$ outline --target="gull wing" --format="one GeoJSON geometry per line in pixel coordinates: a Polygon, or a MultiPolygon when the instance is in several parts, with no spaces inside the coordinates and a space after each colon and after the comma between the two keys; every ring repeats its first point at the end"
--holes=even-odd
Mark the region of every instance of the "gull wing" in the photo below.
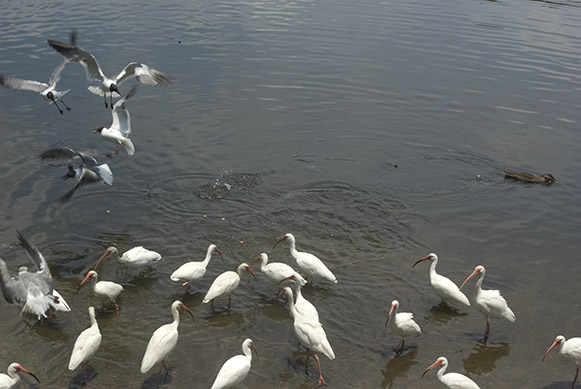
{"type": "Polygon", "coordinates": [[[44,160],[47,159],[66,160],[70,160],[75,158],[79,156],[77,152],[69,148],[64,147],[60,148],[51,149],[40,154],[40,158],[44,160]]]}
{"type": "Polygon", "coordinates": [[[101,180],[100,176],[95,172],[83,166],[81,169],[81,173],[79,178],[76,183],[71,190],[64,195],[60,198],[58,200],[59,203],[63,203],[71,199],[77,190],[82,187],[92,183],[100,182],[101,180]]]}
{"type": "Polygon", "coordinates": [[[111,129],[119,129],[126,138],[131,132],[130,114],[125,105],[126,100],[132,97],[136,93],[138,88],[134,87],[127,95],[115,103],[112,113],[113,120],[112,124],[111,129]]]}
{"type": "Polygon", "coordinates": [[[26,301],[27,292],[23,282],[16,276],[11,276],[4,260],[0,257],[0,286],[2,290],[3,295],[6,301],[10,304],[19,306],[23,305],[26,301]]]}
{"type": "Polygon", "coordinates": [[[90,53],[78,47],[73,44],[69,44],[52,40],[48,40],[48,44],[72,62],[79,62],[85,69],[87,78],[89,81],[94,80],[101,82],[105,79],[105,77],[95,57],[90,53]]]}
{"type": "Polygon", "coordinates": [[[172,78],[164,73],[155,69],[151,68],[144,64],[136,62],[133,62],[129,64],[117,75],[116,80],[117,85],[133,77],[137,77],[138,81],[144,84],[156,86],[166,86],[171,83],[172,78]]]}
{"type": "Polygon", "coordinates": [[[36,81],[19,79],[15,77],[9,76],[0,75],[0,84],[10,89],[17,90],[22,90],[33,91],[39,93],[41,93],[49,87],[48,84],[36,81]]]}
{"type": "Polygon", "coordinates": [[[37,248],[25,239],[17,229],[17,236],[19,240],[26,252],[28,256],[31,260],[40,273],[44,274],[49,278],[51,278],[50,271],[46,260],[38,248],[37,248]]]}
{"type": "Polygon", "coordinates": [[[62,72],[66,66],[67,66],[70,61],[66,58],[65,58],[62,63],[57,66],[53,72],[49,81],[49,84],[51,88],[55,88],[57,83],[60,79],[62,72]]]}

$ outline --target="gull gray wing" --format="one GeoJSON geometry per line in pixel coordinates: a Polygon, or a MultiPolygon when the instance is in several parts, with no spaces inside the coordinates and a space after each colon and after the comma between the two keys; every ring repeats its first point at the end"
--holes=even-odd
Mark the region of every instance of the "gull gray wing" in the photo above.
{"type": "Polygon", "coordinates": [[[162,72],[152,68],[144,64],[136,62],[132,62],[125,67],[116,77],[117,85],[118,85],[132,77],[136,77],[138,81],[144,84],[156,86],[166,86],[172,82],[172,77],[162,72]]]}
{"type": "Polygon", "coordinates": [[[23,282],[16,276],[11,276],[4,260],[0,257],[0,284],[4,298],[10,304],[20,306],[24,304],[26,300],[27,292],[23,282]]]}
{"type": "Polygon", "coordinates": [[[89,81],[94,80],[101,82],[105,79],[105,77],[95,57],[90,53],[72,44],[65,43],[52,40],[48,40],[48,44],[61,54],[71,61],[80,63],[85,69],[87,78],[89,81]]]}
{"type": "Polygon", "coordinates": [[[48,84],[36,81],[19,79],[15,77],[9,76],[0,75],[0,84],[10,89],[17,90],[24,90],[36,92],[41,93],[49,87],[48,84]]]}
{"type": "Polygon", "coordinates": [[[19,240],[26,252],[28,256],[31,260],[40,273],[46,274],[50,279],[50,271],[47,264],[46,260],[38,248],[37,248],[25,239],[17,229],[17,236],[19,240]]]}
{"type": "Polygon", "coordinates": [[[70,190],[64,195],[57,200],[60,204],[70,200],[78,189],[89,184],[99,182],[101,180],[98,174],[90,169],[83,166],[81,169],[81,173],[79,178],[76,183],[71,190],[70,190]]]}
{"type": "Polygon", "coordinates": [[[59,80],[64,69],[70,62],[66,57],[59,66],[57,66],[53,72],[49,81],[49,84],[51,88],[55,88],[59,80]]]}
{"type": "Polygon", "coordinates": [[[127,95],[115,103],[112,113],[113,120],[112,124],[111,129],[116,128],[120,130],[126,138],[131,132],[131,128],[130,117],[129,111],[126,109],[125,102],[130,98],[136,93],[138,88],[134,87],[127,95]]]}

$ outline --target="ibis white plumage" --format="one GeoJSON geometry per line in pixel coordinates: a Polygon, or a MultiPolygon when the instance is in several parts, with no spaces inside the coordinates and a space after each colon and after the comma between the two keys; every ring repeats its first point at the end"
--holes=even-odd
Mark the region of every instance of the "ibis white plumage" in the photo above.
{"type": "Polygon", "coordinates": [[[36,379],[39,384],[40,382],[36,375],[26,369],[17,363],[13,363],[9,365],[7,370],[7,374],[1,373],[0,376],[0,389],[10,389],[16,387],[20,381],[20,377],[18,373],[26,373],[30,375],[36,379]]]}
{"type": "Polygon", "coordinates": [[[222,366],[211,388],[212,389],[223,389],[233,387],[245,379],[249,372],[251,367],[252,357],[251,348],[255,353],[258,360],[258,352],[253,342],[249,337],[243,342],[242,347],[243,355],[236,355],[227,360],[222,366]]]}
{"type": "Polygon", "coordinates": [[[435,294],[441,298],[443,302],[448,303],[470,306],[470,302],[464,293],[461,292],[456,284],[448,278],[437,273],[436,271],[436,267],[438,263],[438,257],[435,253],[431,253],[420,259],[413,264],[412,267],[423,261],[429,260],[431,261],[430,272],[430,282],[435,294]]]}
{"type": "Polygon", "coordinates": [[[268,262],[268,255],[265,253],[261,253],[258,257],[253,260],[250,265],[252,267],[256,263],[260,261],[260,269],[272,282],[278,283],[287,278],[297,273],[292,267],[284,263],[278,262],[268,262]]]}
{"type": "Polygon", "coordinates": [[[553,344],[549,348],[544,355],[542,360],[544,361],[549,352],[554,349],[560,354],[575,362],[576,364],[576,373],[574,379],[572,383],[571,389],[573,389],[579,374],[579,369],[581,366],[581,338],[577,337],[571,338],[567,340],[564,336],[560,335],[555,338],[553,344]]]}
{"type": "Polygon", "coordinates": [[[71,371],[75,370],[81,364],[82,373],[85,384],[88,384],[85,368],[88,363],[93,358],[100,346],[102,338],[97,321],[95,317],[95,309],[91,305],[88,309],[91,323],[90,327],[81,332],[75,342],[69,363],[68,369],[71,371]]]}
{"type": "Polygon", "coordinates": [[[437,373],[437,378],[446,386],[451,389],[479,389],[479,386],[472,380],[464,375],[457,373],[450,373],[444,374],[448,366],[448,362],[447,358],[443,357],[439,357],[435,362],[426,369],[422,375],[422,379],[426,373],[430,370],[436,367],[441,366],[441,367],[437,373]]]}
{"type": "Polygon", "coordinates": [[[273,249],[279,243],[288,239],[290,246],[290,250],[291,254],[296,261],[300,272],[307,277],[314,279],[323,279],[332,282],[337,283],[337,279],[334,275],[320,259],[311,253],[297,251],[295,237],[290,233],[287,234],[274,243],[273,249]]]}
{"type": "Polygon", "coordinates": [[[115,307],[117,313],[119,313],[119,308],[116,300],[120,293],[124,290],[122,285],[116,283],[111,281],[98,281],[98,274],[95,270],[90,270],[82,281],[77,290],[78,291],[87,281],[91,280],[91,290],[92,294],[102,302],[102,306],[104,307],[106,303],[113,303],[115,307]]]}
{"type": "Polygon", "coordinates": [[[399,345],[395,350],[396,354],[400,354],[403,350],[404,346],[404,338],[412,336],[419,336],[421,333],[421,329],[417,323],[413,319],[413,313],[405,312],[398,313],[399,304],[398,300],[392,300],[391,307],[386,322],[386,327],[389,322],[391,331],[401,339],[399,345]]]}
{"type": "Polygon", "coordinates": [[[242,263],[237,267],[237,272],[231,271],[227,271],[221,274],[214,280],[204,298],[203,303],[211,302],[211,309],[214,310],[214,299],[223,295],[228,295],[228,308],[230,308],[231,302],[231,294],[239,285],[241,277],[243,271],[248,272],[256,279],[256,274],[248,264],[242,263]]]}
{"type": "Polygon", "coordinates": [[[293,326],[296,335],[300,343],[304,345],[308,350],[308,354],[305,363],[308,369],[308,360],[312,355],[316,359],[319,375],[318,386],[326,383],[322,375],[319,357],[318,358],[317,353],[321,353],[333,361],[336,358],[334,352],[328,340],[325,332],[320,322],[313,317],[302,315],[298,310],[293,302],[293,295],[292,290],[288,287],[284,287],[283,290],[289,298],[289,311],[294,320],[293,326]]]}
{"type": "MultiPolygon", "coordinates": [[[[307,281],[298,273],[296,273],[284,279],[283,281],[287,280],[291,280],[296,285],[296,289],[294,293],[294,304],[297,312],[303,316],[311,317],[315,321],[319,321],[319,317],[318,312],[315,306],[302,295],[302,286],[306,285],[307,281]]],[[[283,290],[279,295],[285,291],[283,290]]]]}
{"type": "Polygon", "coordinates": [[[516,317],[512,310],[509,307],[506,300],[502,296],[498,290],[483,290],[481,287],[486,271],[483,265],[478,265],[462,284],[460,289],[471,279],[477,275],[480,276],[477,282],[474,294],[476,308],[486,319],[486,328],[483,340],[487,340],[490,329],[490,319],[505,319],[511,322],[515,322],[516,317]]]}
{"type": "Polygon", "coordinates": [[[182,308],[191,315],[192,319],[195,319],[192,313],[181,301],[177,300],[172,303],[171,310],[173,321],[158,328],[152,335],[147,346],[141,365],[140,371],[144,374],[148,372],[153,367],[161,362],[162,365],[158,373],[158,384],[162,368],[164,368],[167,376],[169,373],[165,362],[170,354],[177,345],[179,335],[178,330],[180,316],[179,309],[182,308]]]}
{"type": "Polygon", "coordinates": [[[101,261],[109,255],[113,255],[113,257],[118,263],[127,268],[131,268],[136,269],[151,266],[162,260],[162,256],[158,253],[140,246],[135,247],[127,251],[120,257],[118,249],[113,246],[109,246],[101,257],[96,263],[95,268],[96,269],[101,261]]]}
{"type": "Polygon", "coordinates": [[[186,286],[186,290],[190,291],[191,289],[190,282],[201,279],[205,275],[207,267],[209,263],[213,253],[219,254],[223,261],[223,256],[221,252],[215,244],[210,244],[207,250],[205,259],[201,262],[195,261],[188,262],[182,265],[170,275],[170,280],[178,282],[182,282],[182,286],[186,286]]]}

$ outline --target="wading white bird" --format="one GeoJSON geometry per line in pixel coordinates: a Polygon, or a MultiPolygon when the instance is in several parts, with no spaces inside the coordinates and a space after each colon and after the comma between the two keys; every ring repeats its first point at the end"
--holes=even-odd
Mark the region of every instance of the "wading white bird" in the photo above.
{"type": "Polygon", "coordinates": [[[69,112],[71,110],[62,99],[63,96],[71,90],[59,91],[55,89],[57,84],[60,79],[61,73],[69,62],[66,58],[53,72],[48,84],[43,82],[29,80],[25,80],[10,76],[0,75],[0,84],[7,88],[15,90],[23,90],[37,92],[46,100],[50,102],[49,104],[53,104],[62,115],[64,111],[57,105],[57,100],[59,100],[69,112]]]}
{"type": "Polygon", "coordinates": [[[141,365],[140,371],[144,374],[148,372],[153,367],[161,362],[161,366],[158,373],[158,386],[162,368],[166,370],[166,377],[169,373],[165,362],[170,354],[177,345],[179,335],[178,330],[180,316],[178,311],[181,308],[187,311],[194,321],[193,313],[180,301],[177,300],[172,303],[171,312],[173,319],[171,323],[163,325],[154,331],[146,349],[141,365]]]}
{"type": "Polygon", "coordinates": [[[97,161],[89,155],[81,152],[77,152],[69,148],[56,148],[47,151],[41,154],[40,158],[44,160],[48,159],[67,160],[72,160],[76,158],[81,158],[81,164],[75,167],[69,163],[67,174],[62,177],[64,181],[69,178],[75,178],[77,181],[73,188],[57,201],[61,203],[70,200],[78,189],[88,184],[100,182],[109,185],[113,185],[113,176],[112,172],[107,164],[98,165],[97,161]]]}
{"type": "Polygon", "coordinates": [[[103,255],[97,262],[94,269],[96,269],[101,261],[109,255],[113,255],[113,257],[118,263],[127,268],[132,268],[134,269],[151,266],[156,263],[162,260],[162,256],[158,253],[144,248],[143,246],[138,246],[126,251],[120,258],[118,249],[113,246],[109,246],[103,255]]]}
{"type": "Polygon", "coordinates": [[[438,257],[435,253],[431,253],[420,259],[413,264],[412,267],[423,261],[429,260],[431,261],[430,272],[430,280],[434,293],[441,298],[443,302],[448,303],[470,306],[470,303],[467,297],[461,292],[456,284],[446,277],[441,275],[436,272],[436,267],[438,263],[438,257]]]}
{"type": "Polygon", "coordinates": [[[274,243],[273,249],[279,243],[285,240],[288,240],[290,244],[290,250],[291,254],[296,261],[300,272],[306,276],[313,279],[322,279],[336,283],[338,282],[334,275],[320,259],[314,255],[309,253],[297,251],[295,237],[290,233],[288,233],[283,237],[274,243]]]}
{"type": "Polygon", "coordinates": [[[278,262],[268,262],[268,256],[266,253],[262,253],[250,263],[250,268],[256,263],[260,261],[260,269],[272,282],[279,283],[283,280],[295,274],[298,274],[292,267],[284,263],[278,262]]]}
{"type": "Polygon", "coordinates": [[[581,366],[581,338],[577,337],[571,338],[567,340],[564,336],[560,335],[555,338],[555,340],[546,352],[543,357],[542,361],[544,361],[549,352],[554,348],[558,353],[572,360],[576,363],[576,373],[574,379],[572,383],[571,389],[573,389],[579,374],[579,369],[581,366]]]}
{"type": "Polygon", "coordinates": [[[171,81],[171,77],[142,63],[136,62],[131,62],[118,74],[111,78],[105,76],[94,56],[90,53],[76,46],[76,35],[73,31],[71,35],[71,44],[56,41],[52,40],[48,40],[48,44],[64,56],[70,61],[80,63],[85,69],[88,81],[96,81],[100,83],[98,86],[88,86],[89,91],[100,96],[104,96],[105,103],[105,107],[108,107],[106,99],[108,93],[111,98],[111,105],[113,108],[113,93],[121,94],[118,89],[119,85],[132,77],[136,77],[138,81],[144,84],[156,86],[167,86],[171,81]]]}
{"type": "Polygon", "coordinates": [[[214,280],[204,298],[203,303],[211,302],[211,309],[214,310],[214,299],[223,295],[228,295],[228,309],[230,308],[231,302],[231,294],[239,285],[241,277],[243,271],[250,273],[257,281],[256,274],[248,264],[242,263],[237,267],[237,272],[231,271],[227,271],[221,274],[214,280]]]}
{"type": "MultiPolygon", "coordinates": [[[[299,273],[295,273],[281,281],[279,284],[286,280],[292,280],[296,286],[296,290],[294,293],[294,304],[297,312],[303,316],[311,317],[315,321],[319,321],[319,316],[316,307],[303,296],[301,289],[307,282],[299,273]]],[[[277,297],[281,296],[284,290],[282,290],[277,297]]]]}
{"type": "Polygon", "coordinates": [[[406,312],[398,313],[399,304],[398,300],[392,300],[391,307],[385,325],[389,324],[393,333],[398,336],[401,340],[398,346],[395,350],[396,354],[400,354],[404,348],[404,337],[417,336],[421,335],[421,330],[418,324],[413,319],[413,313],[406,312]]]}
{"type": "Polygon", "coordinates": [[[213,253],[218,253],[223,261],[224,259],[222,254],[215,244],[210,244],[207,250],[205,259],[201,262],[195,261],[188,262],[182,265],[170,275],[170,280],[178,282],[182,282],[182,286],[185,286],[188,291],[192,291],[190,284],[193,281],[201,279],[205,275],[207,267],[209,263],[213,253]]]}
{"type": "Polygon", "coordinates": [[[515,323],[516,317],[509,307],[505,299],[503,298],[498,290],[483,290],[481,287],[486,271],[483,265],[478,265],[462,284],[460,289],[471,279],[477,275],[481,275],[477,281],[474,295],[476,308],[486,319],[486,328],[483,340],[487,340],[490,329],[490,319],[505,319],[515,323]]]}
{"type": "Polygon", "coordinates": [[[115,307],[117,313],[119,313],[119,308],[116,300],[120,293],[124,290],[122,285],[116,283],[111,281],[98,281],[98,275],[96,271],[90,270],[82,281],[77,290],[78,293],[83,284],[90,280],[91,282],[91,288],[92,294],[102,302],[102,307],[103,309],[106,303],[113,303],[115,307]]]}
{"type": "Polygon", "coordinates": [[[257,349],[251,339],[247,338],[242,345],[242,350],[244,355],[237,355],[227,360],[222,366],[211,388],[212,389],[223,389],[233,387],[245,379],[251,367],[252,356],[251,349],[256,353],[257,360],[259,358],[257,349]]]}
{"type": "Polygon", "coordinates": [[[18,373],[26,373],[30,375],[36,379],[39,384],[40,382],[36,375],[24,368],[18,363],[13,363],[9,365],[7,370],[7,374],[1,373],[0,376],[0,389],[8,389],[16,387],[20,380],[20,377],[18,373]]]}
{"type": "Polygon", "coordinates": [[[80,364],[81,366],[82,373],[85,384],[88,384],[86,373],[86,366],[92,359],[100,346],[102,337],[98,325],[98,323],[95,317],[95,308],[91,306],[88,308],[89,312],[91,326],[83,331],[81,333],[76,340],[73,349],[68,368],[71,371],[75,370],[80,364]]]}
{"type": "Polygon", "coordinates": [[[128,155],[132,156],[135,152],[135,148],[129,136],[131,132],[131,123],[129,111],[126,109],[125,102],[133,96],[137,91],[137,87],[134,87],[129,93],[114,104],[112,112],[112,124],[108,127],[100,127],[93,130],[93,133],[100,133],[103,138],[118,145],[108,156],[111,158],[116,155],[120,148],[124,147],[128,155]]]}
{"type": "Polygon", "coordinates": [[[70,307],[58,292],[54,290],[52,277],[46,260],[40,251],[28,241],[17,231],[18,238],[30,259],[33,263],[37,270],[36,272],[28,272],[28,268],[24,266],[20,268],[18,275],[10,275],[5,261],[0,258],[0,284],[5,300],[10,304],[21,308],[21,316],[26,319],[35,320],[40,320],[47,317],[55,311],[70,311],[70,307]]]}
{"type": "Polygon", "coordinates": [[[452,373],[444,374],[447,368],[448,364],[447,358],[443,357],[439,357],[435,362],[426,369],[422,375],[422,379],[426,373],[430,370],[436,367],[441,366],[440,370],[437,373],[437,378],[446,386],[451,389],[479,389],[479,386],[472,380],[464,375],[457,373],[452,373]]]}
{"type": "Polygon", "coordinates": [[[313,355],[316,360],[319,373],[319,378],[317,386],[319,386],[326,383],[322,375],[321,367],[319,358],[316,353],[321,353],[333,361],[336,358],[334,352],[328,340],[325,332],[320,322],[311,316],[305,316],[300,313],[293,302],[293,295],[292,290],[288,287],[284,287],[283,292],[287,294],[289,302],[288,304],[290,313],[294,320],[293,326],[296,335],[300,343],[308,349],[308,353],[305,363],[307,370],[309,358],[313,355]]]}

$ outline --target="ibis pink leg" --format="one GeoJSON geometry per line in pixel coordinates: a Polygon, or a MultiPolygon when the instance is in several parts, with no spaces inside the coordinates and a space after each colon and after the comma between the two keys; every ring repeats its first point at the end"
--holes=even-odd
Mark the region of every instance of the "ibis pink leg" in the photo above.
{"type": "Polygon", "coordinates": [[[85,368],[86,368],[86,362],[82,362],[84,363],[81,363],[81,368],[84,381],[87,386],[88,384],[88,380],[87,380],[85,368]]]}
{"type": "Polygon", "coordinates": [[[576,374],[575,376],[572,384],[571,389],[574,389],[575,384],[578,377],[579,372],[579,368],[578,366],[576,370],[576,374]]]}

